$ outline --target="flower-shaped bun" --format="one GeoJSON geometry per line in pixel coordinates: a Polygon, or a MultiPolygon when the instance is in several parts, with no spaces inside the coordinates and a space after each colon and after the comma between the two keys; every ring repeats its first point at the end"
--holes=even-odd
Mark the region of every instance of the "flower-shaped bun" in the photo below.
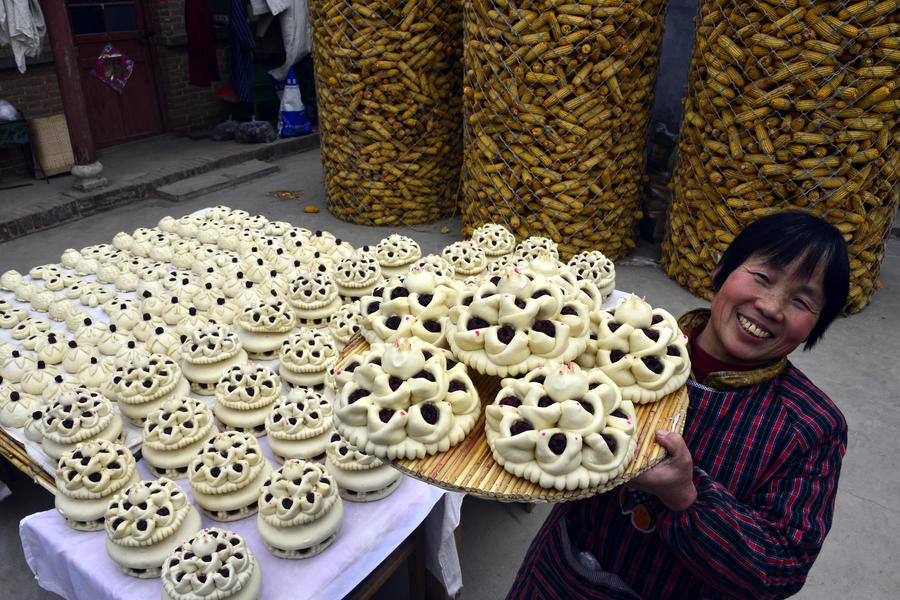
{"type": "Polygon", "coordinates": [[[270,367],[259,365],[234,366],[223,374],[216,386],[216,404],[213,412],[225,425],[234,430],[251,432],[258,437],[265,434],[265,420],[272,404],[280,397],[282,389],[282,379],[270,367]]]}
{"type": "Polygon", "coordinates": [[[248,306],[234,320],[243,348],[253,356],[262,359],[272,358],[295,325],[296,318],[288,303],[275,298],[260,300],[248,306]]]}
{"type": "Polygon", "coordinates": [[[390,465],[374,456],[363,453],[335,432],[331,436],[326,451],[326,470],[333,475],[338,484],[341,497],[354,502],[369,502],[379,500],[389,495],[398,488],[401,480],[401,473],[390,465]]]}
{"type": "Polygon", "coordinates": [[[184,375],[192,384],[192,391],[206,395],[214,394],[215,385],[225,371],[234,366],[247,363],[247,354],[243,349],[238,335],[229,328],[219,326],[212,323],[191,333],[182,346],[182,370],[184,375]]]}
{"type": "Polygon", "coordinates": [[[690,361],[687,350],[687,336],[682,333],[675,318],[665,310],[652,307],[642,299],[633,295],[608,311],[596,311],[592,316],[595,339],[581,362],[589,362],[593,355],[593,365],[602,369],[622,390],[623,398],[638,403],[654,402],[677,390],[685,383],[691,372],[690,361]],[[592,355],[594,346],[597,351],[592,355]]]}
{"type": "MultiPolygon", "coordinates": [[[[509,270],[504,275],[487,278],[480,283],[470,300],[464,290],[462,304],[451,309],[448,339],[450,347],[458,358],[479,372],[492,375],[509,376],[525,373],[549,360],[565,362],[580,356],[588,343],[590,311],[594,306],[593,299],[583,292],[576,277],[570,270],[551,258],[545,256],[509,270]]],[[[594,287],[593,297],[600,297],[594,287]]]]}
{"type": "Polygon", "coordinates": [[[544,255],[548,255],[554,260],[559,260],[558,246],[555,242],[547,238],[538,236],[532,236],[521,241],[516,247],[514,252],[517,258],[529,261],[544,255]]]}
{"type": "Polygon", "coordinates": [[[266,430],[270,447],[278,459],[282,461],[286,458],[295,458],[314,459],[324,453],[332,427],[332,405],[318,393],[311,390],[299,388],[293,390],[286,396],[281,397],[274,405],[266,420],[266,430]]]}
{"type": "Polygon", "coordinates": [[[256,512],[259,490],[271,471],[271,467],[264,457],[256,439],[252,434],[233,431],[226,431],[209,439],[189,465],[188,476],[196,502],[213,520],[230,521],[240,519],[256,512]]]}
{"type": "Polygon", "coordinates": [[[298,459],[286,460],[281,469],[272,473],[260,492],[257,523],[260,533],[270,550],[277,556],[284,558],[307,558],[320,553],[333,542],[342,522],[343,508],[336,483],[322,465],[298,459]]]}
{"type": "Polygon", "coordinates": [[[593,251],[577,254],[567,263],[576,273],[579,277],[593,282],[599,290],[602,296],[602,302],[611,295],[615,288],[615,267],[613,262],[600,251],[593,251]]]}
{"type": "Polygon", "coordinates": [[[142,425],[149,414],[169,399],[187,395],[190,390],[188,382],[182,375],[181,369],[175,361],[167,356],[158,354],[136,356],[131,363],[117,367],[109,388],[110,397],[119,402],[120,411],[134,423],[142,425]]]}
{"type": "Polygon", "coordinates": [[[381,269],[377,260],[373,255],[362,251],[358,251],[338,261],[333,268],[333,276],[341,295],[347,302],[371,293],[383,278],[381,269]]]}
{"type": "Polygon", "coordinates": [[[454,278],[455,272],[453,265],[441,256],[434,254],[429,254],[412,264],[409,268],[410,272],[419,269],[431,272],[444,277],[454,278]]]}
{"type": "Polygon", "coordinates": [[[414,262],[422,256],[419,244],[409,237],[398,234],[392,234],[375,245],[375,256],[385,277],[390,277],[401,274],[414,262]]]}
{"type": "Polygon", "coordinates": [[[446,347],[446,331],[450,308],[456,304],[459,294],[459,286],[453,279],[437,275],[429,271],[416,268],[403,277],[395,279],[381,290],[381,295],[363,297],[361,302],[362,322],[362,334],[371,343],[390,342],[407,337],[416,337],[439,347],[446,347]]]}
{"type": "Polygon", "coordinates": [[[338,355],[337,344],[330,333],[316,329],[301,329],[283,342],[280,355],[280,375],[291,385],[322,388],[326,371],[334,365],[338,355]]]}
{"type": "MultiPolygon", "coordinates": [[[[352,378],[341,387],[335,410],[335,426],[344,438],[365,452],[381,458],[421,458],[426,455],[445,451],[460,442],[472,428],[480,413],[477,391],[461,364],[448,368],[448,357],[442,350],[415,338],[409,338],[388,344],[375,344],[366,352],[351,359],[345,367],[352,370],[352,378]]],[[[340,377],[343,373],[336,371],[335,376],[340,377]]]]}
{"type": "Polygon", "coordinates": [[[442,257],[454,267],[454,277],[459,280],[473,279],[479,277],[484,271],[487,265],[487,260],[485,250],[469,241],[460,241],[449,245],[442,251],[442,257]]]}
{"type": "Polygon", "coordinates": [[[324,326],[329,318],[341,304],[338,288],[329,272],[312,272],[302,274],[291,283],[289,301],[297,317],[299,326],[312,326],[319,327],[324,326]]]}
{"type": "Polygon", "coordinates": [[[505,379],[494,403],[486,408],[485,432],[494,457],[507,471],[547,488],[570,490],[600,485],[622,473],[634,456],[636,445],[636,416],[632,402],[622,400],[617,386],[600,370],[586,371],[574,364],[549,363],[518,379],[505,379]]]}
{"type": "Polygon", "coordinates": [[[108,505],[105,514],[105,526],[107,537],[107,552],[125,574],[143,578],[159,577],[162,565],[172,548],[178,541],[195,534],[202,527],[199,515],[191,505],[184,491],[172,480],[164,478],[151,481],[137,481],[117,494],[108,505]]]}
{"type": "Polygon", "coordinates": [[[43,433],[42,448],[52,458],[56,459],[79,443],[94,439],[104,439],[110,441],[119,441],[122,431],[121,418],[113,412],[110,401],[100,393],[83,388],[77,388],[73,391],[64,393],[48,406],[44,413],[42,423],[43,433]]]}
{"type": "Polygon", "coordinates": [[[142,454],[154,474],[175,479],[187,477],[189,463],[199,451],[203,443],[217,432],[212,412],[205,402],[186,396],[168,399],[159,407],[150,413],[144,423],[142,435],[142,454]]]}
{"type": "Polygon", "coordinates": [[[328,326],[335,341],[342,347],[348,342],[353,335],[360,331],[361,323],[361,317],[359,301],[355,301],[343,305],[333,313],[328,322],[328,326]]]}
{"type": "Polygon", "coordinates": [[[55,482],[57,489],[55,504],[57,509],[69,525],[78,530],[95,531],[103,528],[103,517],[111,496],[126,486],[138,480],[134,457],[128,449],[121,445],[101,439],[88,441],[77,446],[60,457],[55,474],[55,482]]]}
{"type": "Polygon", "coordinates": [[[471,240],[475,245],[483,249],[489,260],[495,260],[502,256],[508,255],[514,252],[516,244],[515,237],[507,228],[500,224],[491,223],[487,223],[475,229],[472,235],[471,240]]]}
{"type": "Polygon", "coordinates": [[[225,600],[231,598],[242,600],[257,600],[260,596],[262,577],[260,566],[240,536],[217,528],[206,528],[193,538],[181,544],[165,561],[162,572],[163,596],[166,600],[225,600]]]}

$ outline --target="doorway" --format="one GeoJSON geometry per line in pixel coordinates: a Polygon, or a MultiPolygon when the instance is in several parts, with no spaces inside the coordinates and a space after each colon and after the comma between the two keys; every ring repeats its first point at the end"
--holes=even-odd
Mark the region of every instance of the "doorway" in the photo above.
{"type": "Polygon", "coordinates": [[[66,0],[74,41],[78,55],[78,63],[93,137],[98,148],[105,147],[161,133],[164,128],[150,43],[153,35],[147,24],[144,0],[116,0],[101,2],[94,0],[66,0]],[[121,94],[90,74],[106,44],[112,44],[114,48],[134,60],[134,69],[121,94]]]}

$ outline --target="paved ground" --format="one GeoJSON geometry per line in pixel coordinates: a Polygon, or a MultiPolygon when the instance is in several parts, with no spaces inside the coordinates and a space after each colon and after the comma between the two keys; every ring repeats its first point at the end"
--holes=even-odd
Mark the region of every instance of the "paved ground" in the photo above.
{"type": "MultiPolygon", "coordinates": [[[[896,567],[900,554],[900,478],[895,467],[900,416],[898,408],[900,337],[897,322],[900,286],[900,241],[890,240],[882,274],[884,287],[862,314],[838,321],[814,351],[791,357],[843,410],[850,427],[849,447],[840,484],[834,526],[799,598],[821,600],[844,598],[895,599],[900,588],[900,571],[896,567]]],[[[179,216],[209,205],[224,204],[316,229],[327,229],[357,245],[374,242],[397,230],[417,239],[425,252],[434,252],[458,238],[459,224],[455,219],[411,229],[368,228],[342,223],[324,211],[321,169],[316,151],[279,160],[280,172],[249,184],[177,204],[159,200],[148,200],[0,245],[2,268],[24,269],[39,263],[56,261],[63,250],[108,240],[118,231],[153,225],[166,214],[179,216]],[[297,190],[304,196],[302,201],[282,201],[268,195],[275,190],[297,190]],[[307,202],[323,207],[321,213],[309,215],[301,211],[307,202]],[[453,234],[440,234],[442,225],[448,225],[453,234]]],[[[463,505],[462,536],[463,600],[503,598],[533,535],[548,512],[545,506],[528,513],[518,506],[468,499],[463,505]]],[[[16,589],[15,598],[52,598],[37,587],[24,564],[16,534],[18,521],[26,513],[47,508],[51,501],[19,482],[13,486],[14,496],[2,502],[0,518],[0,577],[5,589],[16,589]]],[[[634,257],[617,264],[619,290],[634,291],[675,313],[704,304],[667,279],[646,257],[652,257],[653,249],[642,245],[634,257]]],[[[402,578],[395,578],[380,597],[402,599],[402,578]]]]}

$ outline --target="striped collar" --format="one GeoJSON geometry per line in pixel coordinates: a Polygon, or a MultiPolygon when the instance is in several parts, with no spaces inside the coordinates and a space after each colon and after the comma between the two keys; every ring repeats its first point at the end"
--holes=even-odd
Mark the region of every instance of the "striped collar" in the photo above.
{"type": "MultiPolygon", "coordinates": [[[[788,361],[785,357],[775,363],[750,371],[724,371],[710,373],[701,384],[718,391],[726,391],[758,384],[772,379],[781,374],[787,366],[788,361]]],[[[679,326],[683,332],[690,334],[695,328],[705,324],[709,321],[711,314],[710,309],[694,309],[683,314],[678,320],[679,326]]]]}

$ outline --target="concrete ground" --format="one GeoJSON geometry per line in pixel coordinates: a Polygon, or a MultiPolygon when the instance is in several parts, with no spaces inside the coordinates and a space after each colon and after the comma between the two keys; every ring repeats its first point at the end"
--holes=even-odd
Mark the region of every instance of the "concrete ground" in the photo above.
{"type": "MultiPolygon", "coordinates": [[[[900,477],[894,464],[898,448],[900,371],[897,367],[900,344],[897,311],[900,306],[900,240],[890,239],[881,276],[884,287],[861,314],[837,321],[816,349],[791,357],[842,409],[850,427],[849,444],[840,484],[833,528],[799,598],[821,600],[844,598],[894,599],[900,589],[900,571],[896,567],[900,554],[900,477]]],[[[56,262],[64,249],[110,240],[117,231],[155,225],[165,214],[179,216],[213,204],[224,204],[315,229],[326,229],[356,245],[370,244],[395,231],[415,237],[425,252],[437,252],[445,245],[459,238],[459,222],[455,219],[414,228],[370,228],[339,222],[325,210],[323,184],[318,152],[309,152],[279,160],[281,171],[265,179],[177,204],[159,200],[147,200],[0,245],[1,267],[21,270],[47,262],[56,262]],[[278,200],[269,194],[277,190],[293,190],[302,193],[301,201],[278,200]],[[309,203],[323,208],[319,214],[303,214],[302,207],[309,203]],[[450,226],[451,234],[440,234],[443,225],[450,226]]],[[[503,598],[531,539],[549,510],[545,505],[528,514],[522,507],[467,498],[463,506],[461,559],[464,587],[460,597],[464,600],[503,598]]],[[[55,597],[38,588],[24,562],[17,536],[18,520],[25,514],[50,507],[50,496],[19,479],[12,484],[14,495],[0,504],[0,581],[20,599],[55,597]]],[[[617,263],[618,289],[635,292],[674,313],[705,304],[671,282],[653,262],[653,248],[643,244],[633,256],[617,263]]],[[[404,599],[402,573],[391,581],[378,597],[404,599]]]]}

